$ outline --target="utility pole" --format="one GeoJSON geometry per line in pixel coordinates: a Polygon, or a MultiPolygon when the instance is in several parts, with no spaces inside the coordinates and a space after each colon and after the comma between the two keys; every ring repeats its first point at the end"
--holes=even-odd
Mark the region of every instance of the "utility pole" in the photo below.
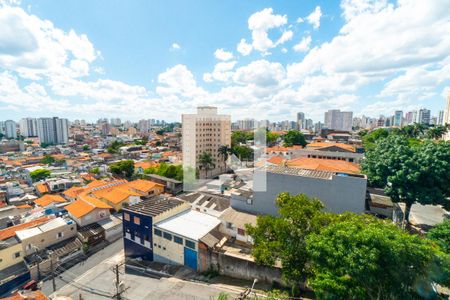
{"type": "Polygon", "coordinates": [[[56,290],[55,278],[54,274],[53,257],[53,252],[51,251],[49,251],[50,262],[51,270],[51,274],[52,282],[53,292],[57,291],[56,290]]]}
{"type": "Polygon", "coordinates": [[[113,271],[115,274],[116,280],[115,284],[116,288],[116,293],[113,298],[117,299],[118,300],[122,300],[122,293],[124,293],[126,289],[123,286],[120,281],[120,279],[119,264],[116,264],[114,268],[113,266],[113,271]]]}

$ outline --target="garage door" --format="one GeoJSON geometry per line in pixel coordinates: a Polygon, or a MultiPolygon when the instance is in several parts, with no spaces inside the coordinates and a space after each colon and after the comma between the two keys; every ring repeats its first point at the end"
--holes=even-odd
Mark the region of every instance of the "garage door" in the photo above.
{"type": "Polygon", "coordinates": [[[189,248],[185,247],[184,248],[184,265],[189,267],[195,270],[197,270],[197,252],[189,248]]]}

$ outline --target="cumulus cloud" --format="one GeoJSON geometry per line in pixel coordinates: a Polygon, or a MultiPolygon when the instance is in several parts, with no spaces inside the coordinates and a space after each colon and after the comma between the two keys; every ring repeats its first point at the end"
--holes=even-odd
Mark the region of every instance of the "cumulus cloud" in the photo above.
{"type": "Polygon", "coordinates": [[[171,51],[176,51],[181,49],[181,46],[177,43],[172,43],[171,47],[170,48],[171,51]]]}
{"type": "Polygon", "coordinates": [[[297,44],[293,46],[293,50],[297,52],[304,52],[309,50],[311,42],[312,41],[311,36],[305,36],[307,37],[303,37],[301,41],[297,44]]]}
{"type": "Polygon", "coordinates": [[[232,59],[233,58],[233,54],[230,52],[223,50],[225,49],[219,48],[221,49],[217,49],[214,53],[214,56],[218,59],[223,61],[227,61],[232,59]]]}
{"type": "Polygon", "coordinates": [[[252,62],[246,66],[241,67],[237,69],[233,77],[234,81],[239,84],[249,84],[257,86],[273,86],[279,84],[285,77],[285,69],[280,63],[270,62],[266,60],[258,60],[252,62]]]}
{"type": "Polygon", "coordinates": [[[214,69],[212,73],[205,73],[203,76],[204,81],[209,82],[211,82],[215,80],[224,82],[229,80],[233,75],[234,74],[232,70],[233,70],[235,65],[236,65],[237,61],[232,61],[228,62],[221,62],[215,65],[214,69]]]}
{"type": "Polygon", "coordinates": [[[320,26],[320,20],[322,16],[322,14],[320,6],[316,6],[315,10],[309,15],[306,18],[307,21],[312,25],[314,29],[318,29],[320,26]]]}
{"type": "Polygon", "coordinates": [[[238,45],[237,46],[237,51],[244,56],[246,56],[250,54],[253,48],[251,44],[247,43],[246,39],[241,39],[238,45]]]}

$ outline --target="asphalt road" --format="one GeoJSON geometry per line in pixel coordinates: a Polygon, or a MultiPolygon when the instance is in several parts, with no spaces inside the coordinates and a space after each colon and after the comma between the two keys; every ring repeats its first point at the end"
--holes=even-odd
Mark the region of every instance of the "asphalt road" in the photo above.
{"type": "MultiPolygon", "coordinates": [[[[56,288],[57,290],[61,288],[67,284],[67,283],[83,274],[93,268],[94,268],[106,259],[115,256],[123,250],[123,240],[119,239],[106,247],[102,250],[90,256],[85,260],[78,263],[66,271],[61,273],[55,277],[56,288]]],[[[42,288],[42,292],[47,295],[53,294],[52,282],[51,280],[47,280],[43,282],[42,288]]]]}
{"type": "MultiPolygon", "coordinates": [[[[187,299],[192,300],[201,299],[207,300],[214,299],[222,292],[234,297],[241,292],[244,288],[235,287],[224,285],[188,281],[172,277],[161,277],[143,273],[142,271],[129,269],[125,272],[122,240],[119,240],[91,256],[85,261],[76,265],[64,272],[60,274],[56,280],[57,290],[52,296],[67,296],[73,299],[93,300],[112,299],[116,292],[114,267],[119,264],[120,280],[123,284],[125,291],[122,296],[122,299],[138,300],[142,299],[187,299]]],[[[51,280],[47,280],[43,285],[42,290],[45,294],[49,296],[53,293],[51,280]]]]}

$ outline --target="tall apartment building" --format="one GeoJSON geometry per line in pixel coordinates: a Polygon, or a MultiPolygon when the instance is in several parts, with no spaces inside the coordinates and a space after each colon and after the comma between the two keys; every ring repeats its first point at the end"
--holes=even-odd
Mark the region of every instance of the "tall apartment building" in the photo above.
{"type": "Polygon", "coordinates": [[[22,118],[19,123],[20,131],[21,135],[25,137],[33,137],[38,136],[37,123],[37,119],[35,118],[22,118]]]}
{"type": "Polygon", "coordinates": [[[353,116],[353,112],[342,112],[339,110],[330,110],[327,112],[325,112],[325,127],[329,129],[338,130],[348,131],[352,131],[353,116]]]}
{"type": "Polygon", "coordinates": [[[66,144],[68,141],[68,132],[69,124],[68,120],[63,118],[61,119],[57,117],[51,118],[41,118],[37,119],[38,136],[41,143],[50,144],[66,144]]]}
{"type": "Polygon", "coordinates": [[[394,119],[393,126],[397,126],[398,127],[402,126],[403,115],[403,111],[399,110],[397,110],[396,112],[395,110],[394,119]]]}
{"type": "Polygon", "coordinates": [[[238,120],[237,123],[239,129],[242,130],[249,131],[254,129],[255,127],[255,120],[253,119],[246,119],[242,120],[238,120]]]}
{"type": "MultiPolygon", "coordinates": [[[[450,93],[449,93],[446,100],[446,107],[444,113],[444,124],[450,124],[450,93]]],[[[446,136],[443,138],[446,140],[450,140],[450,132],[447,132],[446,136]]]]}
{"type": "Polygon", "coordinates": [[[424,109],[420,109],[418,115],[418,123],[423,124],[430,124],[431,118],[431,111],[427,109],[423,108],[424,109]]]}
{"type": "Polygon", "coordinates": [[[139,120],[138,124],[138,128],[140,133],[148,133],[150,129],[149,122],[148,120],[142,119],[143,120],[139,120]]]}
{"type": "Polygon", "coordinates": [[[297,128],[298,130],[305,129],[306,126],[305,122],[306,122],[305,118],[305,114],[302,112],[298,112],[297,115],[297,128]]]}
{"type": "Polygon", "coordinates": [[[438,125],[445,125],[444,120],[444,110],[440,110],[438,114],[438,125]]]}
{"type": "MultiPolygon", "coordinates": [[[[197,114],[182,114],[182,138],[183,160],[183,166],[196,169],[200,167],[198,160],[199,156],[205,152],[211,154],[215,165],[215,169],[209,171],[208,176],[212,173],[212,176],[217,175],[220,168],[222,159],[218,151],[219,147],[223,145],[231,146],[231,115],[221,115],[217,113],[217,107],[203,106],[205,107],[197,107],[197,114]]],[[[200,176],[205,176],[205,173],[200,172],[200,176]]]]}
{"type": "Polygon", "coordinates": [[[16,139],[17,137],[17,130],[16,132],[17,127],[16,122],[12,120],[7,120],[4,122],[5,130],[5,134],[6,138],[12,139],[16,139]]]}

